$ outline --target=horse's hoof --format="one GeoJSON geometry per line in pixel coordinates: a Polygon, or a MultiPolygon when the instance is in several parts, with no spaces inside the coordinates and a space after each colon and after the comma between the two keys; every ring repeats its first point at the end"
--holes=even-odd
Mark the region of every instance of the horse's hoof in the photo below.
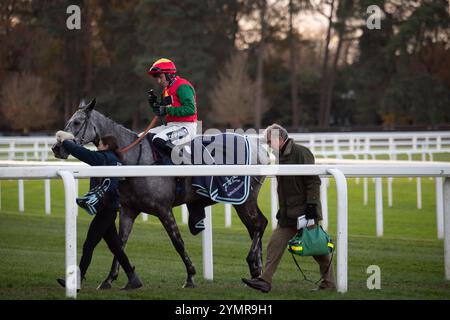
{"type": "Polygon", "coordinates": [[[101,283],[97,288],[97,290],[108,290],[112,288],[111,282],[104,280],[106,281],[101,282],[101,283]]]}
{"type": "Polygon", "coordinates": [[[197,286],[193,283],[195,282],[185,282],[183,286],[183,288],[194,288],[197,286]]]}

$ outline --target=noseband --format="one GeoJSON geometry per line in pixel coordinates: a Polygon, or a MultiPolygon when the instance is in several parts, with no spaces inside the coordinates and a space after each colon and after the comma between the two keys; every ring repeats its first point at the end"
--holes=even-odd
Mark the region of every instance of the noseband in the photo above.
{"type": "MultiPolygon", "coordinates": [[[[84,145],[85,136],[86,134],[87,128],[89,124],[92,111],[87,111],[89,112],[85,112],[86,116],[86,117],[83,123],[79,129],[74,135],[76,137],[78,137],[78,135],[82,130],[82,134],[80,140],[78,144],[80,145],[84,145]]],[[[95,134],[95,138],[93,142],[95,144],[94,145],[98,146],[99,140],[99,139],[95,125],[92,124],[95,134]]],[[[66,125],[65,132],[68,125],[66,125]]]]}

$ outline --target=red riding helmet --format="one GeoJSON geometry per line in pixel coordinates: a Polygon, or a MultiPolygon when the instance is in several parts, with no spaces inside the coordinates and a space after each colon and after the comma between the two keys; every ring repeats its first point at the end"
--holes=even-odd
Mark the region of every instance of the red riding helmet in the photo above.
{"type": "Polygon", "coordinates": [[[148,71],[148,74],[153,75],[162,73],[167,74],[175,74],[176,72],[176,67],[174,63],[170,60],[168,59],[162,58],[153,63],[153,64],[148,71]]]}

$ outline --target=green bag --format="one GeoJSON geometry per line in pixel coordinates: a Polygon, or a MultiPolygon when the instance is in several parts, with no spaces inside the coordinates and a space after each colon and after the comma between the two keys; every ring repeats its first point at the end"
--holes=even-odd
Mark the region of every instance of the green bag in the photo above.
{"type": "Polygon", "coordinates": [[[334,245],[329,235],[324,231],[320,225],[316,224],[313,228],[309,229],[305,227],[299,230],[297,234],[289,241],[288,246],[288,251],[294,254],[302,256],[314,256],[327,255],[333,251],[334,245]]]}

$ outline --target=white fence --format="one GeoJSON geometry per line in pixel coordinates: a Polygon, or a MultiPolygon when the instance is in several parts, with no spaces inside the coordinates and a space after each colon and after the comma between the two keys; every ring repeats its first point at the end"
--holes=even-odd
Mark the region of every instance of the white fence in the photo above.
{"type": "MultiPolygon", "coordinates": [[[[440,131],[438,132],[368,132],[354,133],[350,132],[334,133],[294,133],[290,135],[295,141],[309,147],[317,158],[335,157],[339,159],[350,156],[362,160],[375,159],[381,156],[388,156],[390,160],[397,160],[399,155],[406,155],[410,162],[414,155],[420,155],[423,161],[432,160],[435,153],[450,152],[450,131],[440,131]]],[[[51,136],[43,137],[0,137],[0,159],[19,160],[39,160],[44,161],[54,158],[49,147],[55,142],[55,138],[51,136]]],[[[274,216],[277,210],[276,197],[276,182],[272,180],[271,184],[272,212],[273,229],[276,223],[274,216]]],[[[50,182],[45,180],[45,192],[46,198],[45,212],[49,215],[51,210],[50,201],[50,182]]],[[[377,212],[382,212],[382,203],[380,203],[381,180],[374,180],[376,188],[376,197],[377,212]]],[[[232,222],[231,215],[231,206],[225,205],[225,226],[230,227],[232,222]]],[[[422,206],[421,187],[421,179],[417,178],[417,206],[420,210],[422,206]]],[[[388,206],[393,207],[392,178],[388,178],[388,206]]],[[[23,181],[19,179],[19,210],[23,211],[24,206],[23,199],[23,181]]],[[[364,205],[368,205],[368,178],[363,178],[364,205]]],[[[182,223],[187,224],[188,215],[186,206],[182,206],[182,223]]],[[[328,183],[328,179],[322,179],[325,186],[321,189],[324,194],[323,201],[326,201],[326,187],[328,183]]],[[[382,235],[382,228],[377,228],[377,234],[382,235]]],[[[442,232],[438,230],[438,238],[442,239],[442,232]]],[[[144,222],[148,219],[147,215],[143,214],[144,222]]],[[[360,178],[356,178],[357,184],[360,178]]],[[[88,147],[93,148],[92,144],[88,147]]]]}
{"type": "MultiPolygon", "coordinates": [[[[380,165],[301,165],[229,166],[143,166],[105,167],[66,166],[28,167],[16,167],[0,168],[0,179],[52,179],[60,177],[64,180],[66,212],[66,297],[76,297],[77,291],[78,275],[75,271],[77,263],[76,236],[76,206],[75,202],[76,192],[75,178],[102,177],[174,176],[235,175],[264,175],[268,176],[285,175],[319,175],[323,177],[334,177],[336,181],[337,193],[337,233],[336,237],[337,263],[337,290],[342,293],[347,292],[348,242],[348,213],[347,182],[346,177],[434,177],[445,178],[444,189],[444,256],[445,278],[450,281],[450,164],[433,165],[424,163],[419,165],[396,165],[392,164],[380,165]]],[[[203,272],[206,279],[213,279],[212,231],[210,211],[208,209],[203,236],[203,272]]]]}
{"type": "Polygon", "coordinates": [[[369,133],[365,132],[333,133],[325,133],[289,134],[297,142],[305,145],[312,149],[312,151],[325,157],[332,155],[338,156],[343,155],[352,155],[361,156],[367,154],[377,155],[378,154],[387,154],[391,155],[402,154],[415,154],[425,152],[431,154],[445,152],[450,152],[450,131],[441,131],[439,132],[379,132],[369,133]]]}
{"type": "MultiPolygon", "coordinates": [[[[321,162],[320,158],[334,157],[338,159],[351,156],[358,160],[376,159],[381,156],[387,157],[391,160],[397,160],[399,155],[406,155],[409,161],[413,160],[413,155],[420,155],[423,161],[432,161],[434,153],[450,153],[450,131],[440,131],[438,132],[370,132],[312,133],[294,133],[290,135],[295,141],[309,147],[317,158],[317,163],[331,163],[327,158],[321,162]]],[[[19,160],[39,160],[44,161],[54,158],[49,147],[55,142],[55,137],[0,137],[0,159],[19,160]]],[[[272,228],[276,226],[275,216],[277,209],[276,181],[271,180],[271,198],[272,228]]],[[[377,217],[382,214],[381,187],[381,180],[374,179],[376,194],[377,217]]],[[[50,182],[45,180],[45,212],[49,215],[51,210],[50,201],[50,182]]],[[[417,208],[422,209],[421,179],[419,176],[416,181],[417,195],[417,208]]],[[[24,204],[23,181],[19,179],[19,210],[23,212],[24,204]]],[[[231,206],[225,205],[225,226],[230,227],[232,222],[231,215],[231,206]]],[[[393,207],[392,177],[388,179],[388,206],[393,207]]],[[[364,205],[368,205],[368,178],[363,178],[363,189],[364,205]]],[[[326,194],[328,183],[328,179],[323,179],[322,190],[323,196],[321,201],[326,202],[326,194]]],[[[182,206],[182,223],[187,224],[188,215],[186,206],[182,206]]],[[[382,236],[382,223],[378,223],[377,235],[382,236]]],[[[436,183],[437,196],[439,196],[439,187],[442,182],[437,178],[436,183]]],[[[442,228],[438,225],[438,238],[442,240],[442,228]]],[[[144,222],[148,219],[147,215],[143,214],[144,222]]],[[[326,209],[328,203],[323,203],[326,209]]],[[[359,183],[359,176],[355,181],[359,183]]],[[[443,211],[439,207],[438,212],[443,211]]],[[[325,220],[325,228],[328,222],[325,220]]],[[[443,215],[438,213],[438,217],[443,215]]],[[[88,147],[93,148],[92,144],[88,147]]]]}
{"type": "MultiPolygon", "coordinates": [[[[337,156],[335,157],[353,156],[361,159],[374,158],[379,155],[387,155],[393,160],[400,154],[406,154],[409,160],[415,154],[421,154],[429,157],[429,160],[433,160],[433,153],[439,153],[450,152],[450,131],[440,131],[438,132],[378,132],[372,133],[368,132],[316,133],[294,133],[289,135],[296,141],[308,147],[313,151],[316,156],[323,157],[337,156]]],[[[55,138],[50,136],[36,137],[0,137],[0,159],[19,160],[44,160],[53,158],[49,147],[55,142],[55,138]]]]}
{"type": "MultiPolygon", "coordinates": [[[[382,178],[373,178],[375,192],[376,236],[383,236],[383,197],[382,178]]],[[[318,159],[315,163],[334,165],[338,164],[355,165],[365,165],[369,164],[374,165],[385,164],[398,165],[420,165],[424,162],[409,161],[411,162],[401,161],[363,161],[336,159],[318,159]]],[[[438,239],[443,239],[443,182],[441,177],[435,177],[437,236],[438,239]]],[[[275,229],[277,223],[276,214],[278,210],[277,182],[274,176],[268,177],[270,180],[271,203],[270,208],[272,229],[275,229]]],[[[75,165],[88,166],[80,162],[40,162],[0,161],[0,167],[5,166],[13,166],[28,165],[51,166],[55,165],[64,166],[71,166],[75,165]]],[[[329,179],[324,177],[320,188],[322,205],[323,223],[324,230],[328,230],[328,193],[329,179]]],[[[50,180],[46,179],[44,183],[45,214],[51,214],[51,199],[50,180]]],[[[25,207],[24,184],[23,179],[18,179],[18,204],[19,212],[25,212],[25,207]]],[[[393,208],[393,177],[387,177],[388,206],[393,208]]],[[[225,227],[231,227],[232,221],[232,210],[231,205],[225,203],[225,227]]],[[[418,209],[422,209],[422,198],[421,177],[417,177],[417,205],[418,209]]],[[[363,189],[364,205],[368,205],[368,178],[364,177],[364,185],[363,189]]],[[[181,210],[182,224],[188,224],[188,211],[186,205],[182,205],[181,210]]],[[[434,165],[439,166],[443,163],[437,162],[425,162],[429,165],[434,165]]],[[[142,217],[143,221],[148,221],[148,215],[143,212],[142,217]]],[[[77,186],[76,190],[78,193],[78,180],[76,180],[77,186]]],[[[0,195],[1,193],[1,182],[0,184],[0,195]]]]}

